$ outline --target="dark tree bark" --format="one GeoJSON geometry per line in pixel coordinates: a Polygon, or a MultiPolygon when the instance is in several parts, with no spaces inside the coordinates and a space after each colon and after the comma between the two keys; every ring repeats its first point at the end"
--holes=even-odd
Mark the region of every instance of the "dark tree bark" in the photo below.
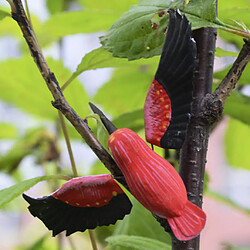
{"type": "MultiPolygon", "coordinates": [[[[182,149],[180,153],[180,165],[179,172],[185,184],[187,191],[188,199],[200,207],[202,206],[203,190],[204,179],[206,159],[210,125],[209,121],[206,120],[202,114],[202,106],[204,98],[207,94],[211,93],[212,87],[214,54],[215,50],[216,32],[215,28],[204,28],[194,31],[194,37],[196,41],[199,60],[199,64],[194,77],[194,95],[192,107],[192,114],[185,141],[182,149]]],[[[199,236],[194,239],[186,242],[179,241],[173,238],[172,239],[172,246],[173,250],[181,249],[182,250],[188,249],[189,250],[193,249],[195,250],[199,249],[199,236]]]]}

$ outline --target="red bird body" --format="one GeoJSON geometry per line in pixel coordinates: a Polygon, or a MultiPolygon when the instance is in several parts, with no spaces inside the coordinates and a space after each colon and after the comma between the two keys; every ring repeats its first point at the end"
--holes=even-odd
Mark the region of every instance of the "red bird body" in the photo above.
{"type": "Polygon", "coordinates": [[[114,196],[125,193],[123,191],[110,174],[104,174],[100,175],[95,175],[91,176],[74,178],[70,180],[65,183],[56,191],[51,195],[55,198],[58,199],[67,204],[78,207],[101,207],[108,204],[114,196]]]}
{"type": "Polygon", "coordinates": [[[186,189],[182,180],[178,173],[170,163],[156,153],[134,132],[128,129],[124,128],[115,131],[109,138],[109,147],[114,158],[117,164],[123,173],[131,192],[140,203],[153,213],[163,218],[167,219],[176,237],[180,240],[188,240],[197,236],[205,225],[206,217],[205,213],[200,208],[189,201],[187,199],[186,189]]]}

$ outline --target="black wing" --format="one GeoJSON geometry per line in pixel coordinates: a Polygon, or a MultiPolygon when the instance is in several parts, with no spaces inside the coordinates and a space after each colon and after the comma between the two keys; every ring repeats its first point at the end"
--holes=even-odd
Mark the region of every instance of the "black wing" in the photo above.
{"type": "Polygon", "coordinates": [[[153,112],[149,109],[153,107],[156,98],[160,98],[163,100],[170,99],[171,107],[169,111],[170,122],[162,133],[160,138],[156,138],[160,142],[158,146],[165,148],[181,148],[184,141],[191,112],[191,108],[193,91],[193,73],[197,63],[196,54],[196,45],[194,41],[191,37],[191,25],[185,15],[183,17],[178,10],[176,12],[170,8],[169,13],[169,22],[168,29],[159,64],[154,80],[152,84],[160,84],[166,93],[161,93],[157,97],[151,84],[150,90],[146,99],[152,103],[145,103],[145,109],[144,107],[145,117],[146,137],[147,139],[147,130],[151,131],[151,139],[150,136],[148,142],[152,143],[154,136],[154,130],[160,129],[155,124],[155,120],[162,120],[157,124],[162,124],[166,116],[162,117],[159,111],[160,106],[153,112]]]}
{"type": "Polygon", "coordinates": [[[117,220],[123,219],[125,215],[130,213],[132,205],[125,193],[116,195],[112,198],[108,204],[101,207],[80,207],[72,206],[61,201],[55,198],[51,195],[40,198],[33,198],[23,194],[23,198],[31,205],[28,208],[30,212],[34,217],[38,217],[45,225],[48,229],[53,231],[53,236],[55,236],[66,229],[66,237],[73,233],[77,231],[83,232],[87,229],[93,229],[99,226],[115,224],[117,220]]]}

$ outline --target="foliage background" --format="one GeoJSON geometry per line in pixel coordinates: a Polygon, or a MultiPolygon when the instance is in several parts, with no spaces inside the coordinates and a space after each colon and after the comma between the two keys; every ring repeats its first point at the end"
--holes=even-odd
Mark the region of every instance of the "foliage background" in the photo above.
{"type": "MultiPolygon", "coordinates": [[[[1,52],[0,71],[0,160],[1,181],[0,185],[1,223],[1,249],[56,249],[61,244],[66,249],[83,249],[78,247],[84,245],[86,249],[90,249],[87,233],[77,233],[68,240],[62,236],[58,238],[52,238],[43,225],[28,214],[25,203],[20,197],[11,202],[19,194],[43,179],[52,179],[48,176],[59,173],[72,176],[70,165],[59,124],[57,111],[51,106],[51,96],[45,85],[41,76],[29,53],[18,27],[9,15],[9,7],[3,5],[0,9],[0,48],[1,52]],[[18,190],[3,188],[19,182],[18,190]],[[6,52],[3,46],[9,42],[13,47],[8,46],[6,52]],[[11,236],[17,240],[11,242],[7,240],[11,236]],[[21,182],[31,178],[37,178],[27,182],[21,182]],[[36,176],[46,176],[41,178],[36,176]]],[[[101,47],[98,37],[106,35],[112,40],[112,29],[108,31],[111,25],[132,5],[137,4],[137,0],[108,1],[92,0],[64,1],[43,0],[43,4],[47,14],[42,17],[32,12],[32,22],[40,44],[45,52],[49,65],[61,84],[72,81],[65,91],[66,98],[79,115],[83,118],[91,113],[87,105],[89,101],[101,106],[104,111],[112,117],[117,127],[128,127],[136,131],[144,138],[142,110],[146,94],[156,69],[159,57],[154,55],[160,52],[161,44],[151,44],[152,53],[138,45],[135,50],[126,54],[131,60],[142,56],[151,58],[132,61],[114,57],[101,47]],[[66,12],[64,5],[67,1],[69,4],[66,12]]],[[[250,176],[250,159],[249,155],[250,141],[246,139],[250,134],[250,71],[248,65],[235,89],[226,104],[224,113],[228,118],[221,121],[226,124],[223,128],[223,139],[222,152],[228,165],[224,170],[222,186],[214,190],[207,179],[206,195],[212,199],[249,214],[250,207],[249,194],[249,184],[244,182],[242,176],[250,176]],[[239,173],[236,178],[228,178],[229,173],[239,173]]],[[[106,245],[105,237],[121,235],[143,236],[169,244],[169,237],[151,215],[151,214],[134,200],[134,206],[132,214],[114,226],[100,228],[95,232],[101,245],[106,245]]],[[[214,87],[222,80],[237,53],[228,52],[227,48],[237,52],[243,44],[242,37],[220,30],[216,55],[220,70],[214,74],[214,87]]],[[[68,125],[79,175],[107,173],[106,169],[98,162],[73,128],[68,125]]],[[[235,25],[232,19],[250,26],[249,12],[250,4],[248,0],[233,1],[218,0],[218,18],[225,23],[235,25]]],[[[48,180],[33,187],[28,193],[35,196],[47,195],[58,187],[62,181],[56,180],[48,180]]],[[[121,30],[126,39],[134,40],[133,26],[140,25],[140,18],[134,18],[136,8],[131,8],[129,14],[133,24],[121,30]]],[[[133,238],[127,243],[128,238],[109,238],[110,245],[124,241],[125,245],[142,243],[141,239],[133,238]]],[[[140,1],[138,8],[149,12],[149,16],[154,16],[148,0],[140,1]]],[[[231,242],[229,237],[224,243],[228,246],[233,244],[250,246],[250,242],[231,242]]],[[[124,57],[119,48],[115,47],[114,53],[124,57]]],[[[154,5],[161,6],[163,1],[149,1],[154,5]]],[[[105,37],[100,39],[107,49],[110,49],[109,44],[105,44],[105,37]]],[[[196,27],[202,26],[204,20],[198,20],[196,27]]],[[[95,123],[90,121],[90,126],[95,130],[95,123]]],[[[203,6],[202,1],[197,1],[197,5],[203,6]]],[[[150,31],[145,37],[151,37],[150,31]]],[[[169,155],[174,158],[174,151],[169,155]]],[[[157,153],[164,154],[159,149],[157,153]]],[[[164,21],[156,20],[159,24],[164,21]]],[[[218,165],[218,172],[222,166],[218,165]]]]}

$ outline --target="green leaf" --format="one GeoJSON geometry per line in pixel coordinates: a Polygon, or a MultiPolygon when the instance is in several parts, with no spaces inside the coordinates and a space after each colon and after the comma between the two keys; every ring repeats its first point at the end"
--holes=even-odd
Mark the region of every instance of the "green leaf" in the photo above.
{"type": "Polygon", "coordinates": [[[44,235],[36,240],[37,241],[33,242],[33,244],[27,247],[25,247],[25,250],[42,250],[47,249],[44,246],[45,241],[50,237],[48,236],[50,235],[46,234],[44,235]]]}
{"type": "Polygon", "coordinates": [[[113,74],[111,80],[101,87],[98,91],[94,98],[94,103],[101,104],[103,108],[106,112],[111,114],[116,117],[124,113],[130,112],[134,110],[143,108],[147,92],[153,77],[152,67],[133,67],[117,69],[113,74]]]}
{"type": "Polygon", "coordinates": [[[108,151],[109,151],[108,144],[109,133],[108,132],[106,128],[102,122],[99,115],[97,114],[92,114],[85,117],[85,119],[94,118],[96,120],[97,124],[97,138],[104,148],[108,151]]]}
{"type": "Polygon", "coordinates": [[[56,175],[52,176],[43,176],[37,177],[20,182],[19,183],[7,188],[0,190],[0,207],[1,207],[12,201],[14,199],[22,194],[22,193],[30,188],[39,182],[52,179],[60,179],[60,177],[56,175]]]}
{"type": "Polygon", "coordinates": [[[217,46],[215,56],[218,57],[237,57],[238,55],[238,53],[231,51],[223,50],[222,48],[218,47],[217,46]]]}
{"type": "Polygon", "coordinates": [[[125,113],[113,119],[112,122],[118,128],[128,128],[136,132],[141,131],[139,130],[144,129],[144,113],[143,109],[138,109],[140,110],[136,110],[126,113],[125,113]]]}
{"type": "Polygon", "coordinates": [[[0,123],[0,139],[12,139],[16,138],[17,134],[17,129],[13,124],[5,123],[0,123]]]}
{"type": "Polygon", "coordinates": [[[238,168],[243,168],[249,170],[250,170],[250,159],[249,154],[250,142],[249,138],[250,132],[250,126],[244,124],[239,121],[234,119],[230,119],[226,132],[225,139],[225,151],[227,159],[228,162],[230,166],[238,168]]]}
{"type": "Polygon", "coordinates": [[[163,43],[165,38],[164,34],[166,30],[168,22],[168,16],[166,10],[170,8],[178,8],[184,12],[185,12],[189,20],[192,24],[192,29],[197,29],[203,27],[210,27],[228,29],[228,27],[216,18],[215,11],[215,0],[204,1],[200,0],[190,1],[188,5],[185,6],[185,1],[157,0],[142,0],[136,5],[131,7],[129,11],[124,13],[119,20],[112,25],[105,36],[101,37],[100,39],[105,49],[112,52],[114,56],[121,57],[126,57],[130,60],[137,59],[143,57],[147,58],[161,53],[163,43]]]}
{"type": "Polygon", "coordinates": [[[12,147],[6,154],[0,155],[0,170],[4,170],[10,172],[14,171],[19,165],[23,158],[31,154],[36,154],[38,161],[51,149],[49,146],[50,144],[54,139],[50,132],[43,128],[36,128],[34,129],[28,130],[25,135],[18,139],[17,141],[12,147]]]}
{"type": "MultiPolygon", "coordinates": [[[[150,238],[153,239],[160,241],[164,243],[170,243],[170,237],[164,230],[159,223],[155,219],[152,215],[152,213],[145,208],[137,201],[133,198],[132,197],[131,201],[133,204],[133,208],[129,216],[126,216],[116,227],[113,235],[115,236],[124,235],[132,235],[150,238]]],[[[147,248],[150,249],[152,248],[147,248]]]]}
{"type": "Polygon", "coordinates": [[[239,91],[235,90],[234,90],[226,102],[224,108],[224,114],[226,114],[233,118],[238,120],[248,125],[250,125],[250,97],[247,96],[240,93],[239,91]]]}
{"type": "MultiPolygon", "coordinates": [[[[10,103],[15,106],[42,119],[56,119],[58,114],[56,109],[50,104],[53,98],[47,87],[45,82],[35,64],[33,60],[30,56],[25,56],[18,59],[11,59],[1,62],[0,63],[1,71],[6,73],[0,75],[0,97],[4,101],[10,103]]],[[[65,90],[64,94],[69,103],[76,111],[79,115],[84,117],[88,111],[88,98],[83,86],[77,79],[73,85],[65,90]]],[[[62,62],[49,59],[48,63],[51,69],[55,74],[59,82],[64,82],[70,77],[71,73],[68,69],[64,67],[62,62]]]]}
{"type": "MultiPolygon", "coordinates": [[[[250,84],[250,64],[248,64],[245,68],[238,82],[237,83],[237,84],[242,85],[246,85],[250,84]]],[[[227,67],[221,71],[217,72],[214,73],[214,78],[220,80],[218,81],[222,81],[227,74],[230,69],[233,66],[231,65],[227,67]]]]}
{"type": "MultiPolygon", "coordinates": [[[[225,196],[219,193],[208,189],[207,191],[206,189],[206,196],[207,196],[214,199],[215,200],[226,205],[228,205],[240,211],[249,215],[250,215],[250,209],[247,209],[247,208],[240,205],[236,202],[225,196]]],[[[238,248],[237,250],[239,250],[238,248]]]]}
{"type": "Polygon", "coordinates": [[[54,14],[62,11],[64,7],[64,2],[66,1],[62,0],[46,0],[46,4],[47,8],[51,14],[54,14]]]}
{"type": "Polygon", "coordinates": [[[66,83],[66,85],[67,85],[78,76],[83,72],[88,70],[100,68],[113,67],[115,68],[120,67],[125,67],[138,65],[149,64],[156,64],[158,61],[158,57],[155,61],[155,59],[147,60],[143,59],[135,61],[128,61],[127,59],[117,58],[113,57],[112,53],[109,52],[102,47],[101,46],[100,48],[93,50],[87,54],[83,57],[81,62],[78,66],[77,69],[72,75],[66,83]]]}
{"type": "MultiPolygon", "coordinates": [[[[235,25],[234,20],[241,22],[243,22],[246,26],[250,27],[250,21],[249,17],[250,7],[250,3],[248,0],[230,1],[225,0],[221,0],[219,1],[218,2],[218,14],[221,21],[235,25]]],[[[243,42],[242,37],[236,36],[222,30],[219,30],[219,36],[226,40],[227,41],[236,44],[238,48],[242,48],[243,42]]]]}
{"type": "Polygon", "coordinates": [[[108,11],[101,9],[85,9],[78,11],[72,11],[62,12],[55,14],[49,19],[47,20],[41,29],[43,30],[51,40],[60,38],[64,36],[73,34],[82,33],[87,33],[107,30],[113,22],[119,18],[121,13],[114,11],[108,11]]]}
{"type": "Polygon", "coordinates": [[[95,0],[77,0],[84,6],[82,7],[88,8],[106,10],[125,11],[132,5],[137,3],[139,1],[137,0],[118,0],[120,1],[114,0],[105,1],[95,0]]]}
{"type": "Polygon", "coordinates": [[[12,16],[7,12],[3,10],[0,10],[0,20],[4,19],[6,16],[10,16],[8,17],[12,16]]]}
{"type": "Polygon", "coordinates": [[[160,241],[144,237],[136,236],[118,235],[120,236],[112,236],[107,238],[106,240],[111,248],[116,246],[125,247],[130,249],[147,250],[151,249],[152,250],[171,250],[171,246],[160,241]]]}

